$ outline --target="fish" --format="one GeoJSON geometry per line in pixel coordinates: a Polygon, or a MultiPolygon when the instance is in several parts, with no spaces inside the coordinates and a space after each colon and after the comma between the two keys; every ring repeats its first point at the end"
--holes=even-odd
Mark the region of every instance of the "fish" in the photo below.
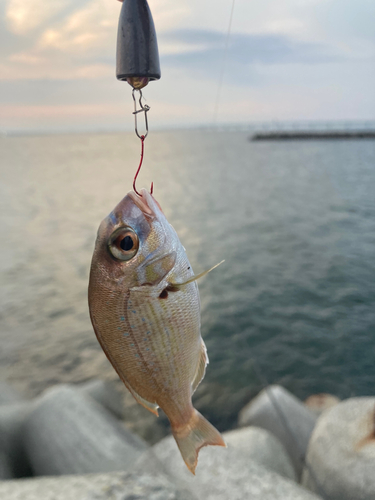
{"type": "Polygon", "coordinates": [[[208,361],[207,350],[200,331],[200,303],[197,280],[216,267],[195,275],[176,232],[166,218],[158,202],[147,190],[143,189],[137,194],[131,190],[101,223],[99,228],[91,265],[88,294],[90,315],[94,331],[103,350],[122,381],[138,403],[157,416],[160,407],[169,419],[172,432],[183,459],[189,470],[195,475],[199,450],[206,445],[227,446],[218,430],[193,407],[192,395],[204,377],[208,361]]]}

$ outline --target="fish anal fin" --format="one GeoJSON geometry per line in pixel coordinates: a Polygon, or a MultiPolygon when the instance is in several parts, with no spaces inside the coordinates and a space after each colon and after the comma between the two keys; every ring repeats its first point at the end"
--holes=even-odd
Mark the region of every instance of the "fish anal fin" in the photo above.
{"type": "Polygon", "coordinates": [[[158,410],[159,406],[155,403],[152,403],[141,397],[135,390],[130,387],[128,383],[124,384],[130,392],[138,403],[142,405],[145,408],[158,417],[159,417],[158,410]]]}
{"type": "Polygon", "coordinates": [[[204,377],[205,375],[206,367],[209,361],[208,359],[207,350],[204,342],[202,339],[201,343],[201,347],[197,366],[192,383],[192,392],[194,393],[200,383],[204,377]]]}

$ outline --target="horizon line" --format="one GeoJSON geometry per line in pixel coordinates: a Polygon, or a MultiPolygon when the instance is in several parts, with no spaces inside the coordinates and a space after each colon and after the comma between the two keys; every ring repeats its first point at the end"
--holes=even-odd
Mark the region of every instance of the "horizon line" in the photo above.
{"type": "MultiPolygon", "coordinates": [[[[348,130],[371,130],[375,128],[375,117],[374,119],[358,120],[343,119],[321,120],[313,120],[309,119],[303,120],[260,120],[245,122],[203,123],[173,124],[154,126],[153,130],[156,132],[163,132],[183,130],[198,130],[223,131],[227,130],[240,131],[279,131],[288,129],[292,131],[305,129],[310,130],[322,129],[333,130],[335,127],[341,131],[348,130]]],[[[27,128],[23,129],[16,128],[6,129],[4,126],[0,131],[0,137],[17,136],[51,135],[88,134],[129,133],[134,132],[134,127],[108,126],[110,127],[81,127],[77,128],[71,127],[31,129],[27,128]]]]}

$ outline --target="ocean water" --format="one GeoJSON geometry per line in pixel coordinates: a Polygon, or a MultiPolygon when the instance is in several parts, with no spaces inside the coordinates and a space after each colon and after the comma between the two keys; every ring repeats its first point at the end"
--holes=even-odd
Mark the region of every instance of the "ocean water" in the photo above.
{"type": "MultiPolygon", "coordinates": [[[[246,132],[189,131],[152,132],[145,142],[145,159],[138,186],[155,184],[155,196],[184,244],[195,272],[201,272],[225,258],[225,263],[201,280],[202,334],[207,345],[210,361],[205,380],[195,398],[196,405],[221,429],[233,425],[238,411],[262,386],[253,369],[254,360],[268,383],[281,383],[301,399],[318,392],[328,392],[343,397],[373,394],[375,372],[375,140],[326,141],[249,142],[246,132]]],[[[0,139],[1,184],[0,189],[0,276],[0,375],[32,396],[58,381],[80,381],[112,371],[100,350],[90,324],[87,305],[87,285],[90,262],[98,224],[131,188],[133,176],[139,160],[140,144],[133,133],[4,137],[0,139]]]]}

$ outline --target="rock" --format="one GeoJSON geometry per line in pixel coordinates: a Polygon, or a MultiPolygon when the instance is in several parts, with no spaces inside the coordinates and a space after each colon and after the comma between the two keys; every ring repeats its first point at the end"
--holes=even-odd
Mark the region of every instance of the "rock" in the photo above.
{"type": "Polygon", "coordinates": [[[0,382],[0,405],[9,404],[15,403],[23,401],[23,399],[21,395],[5,382],[0,382]]]}
{"type": "Polygon", "coordinates": [[[0,498],[6,500],[195,500],[191,493],[180,489],[174,485],[164,475],[148,473],[117,473],[103,474],[39,478],[24,480],[0,482],[0,498]]]}
{"type": "Polygon", "coordinates": [[[124,385],[124,422],[126,426],[130,431],[139,436],[148,443],[152,445],[158,442],[170,432],[169,421],[162,411],[158,418],[137,402],[124,385]]]}
{"type": "Polygon", "coordinates": [[[114,384],[110,382],[96,379],[94,379],[82,384],[75,386],[80,389],[84,394],[89,396],[95,400],[119,419],[124,419],[124,407],[122,394],[117,391],[114,384]]]}
{"type": "Polygon", "coordinates": [[[94,379],[76,386],[84,391],[88,395],[94,399],[118,418],[122,420],[127,428],[133,433],[139,436],[148,443],[152,445],[159,441],[169,433],[169,420],[161,413],[159,418],[157,418],[137,402],[119,379],[115,380],[105,381],[94,379]]]}
{"type": "Polygon", "coordinates": [[[303,405],[301,401],[294,396],[281,386],[273,385],[263,390],[251,401],[242,409],[239,415],[239,425],[242,426],[254,425],[266,429],[275,435],[285,447],[292,460],[294,466],[298,477],[302,474],[303,462],[309,440],[317,419],[316,415],[303,405]]]}
{"type": "Polygon", "coordinates": [[[181,488],[189,488],[199,500],[316,500],[321,497],[314,496],[292,481],[274,472],[267,469],[252,459],[253,455],[249,448],[240,443],[240,434],[224,433],[224,439],[228,439],[229,443],[228,448],[208,446],[201,449],[199,455],[199,460],[195,477],[189,472],[181,457],[176,444],[172,436],[165,438],[159,443],[153,446],[152,450],[164,466],[167,472],[181,488]],[[232,440],[235,444],[233,446],[229,445],[232,440]]]}
{"type": "Polygon", "coordinates": [[[306,406],[317,415],[319,415],[325,410],[334,406],[340,402],[339,398],[330,394],[320,393],[321,394],[310,395],[304,402],[305,406],[306,406]]]}
{"type": "Polygon", "coordinates": [[[22,428],[32,408],[32,404],[28,402],[22,402],[0,406],[0,449],[5,455],[8,466],[11,470],[14,477],[22,477],[30,475],[30,468],[24,448],[22,437],[22,428]]]}
{"type": "Polygon", "coordinates": [[[1,450],[0,453],[0,480],[9,479],[13,478],[14,477],[12,473],[11,466],[8,458],[1,450]]]}
{"type": "Polygon", "coordinates": [[[307,454],[307,461],[318,483],[316,484],[310,472],[305,468],[302,481],[304,485],[313,491],[318,491],[320,486],[330,500],[375,500],[375,401],[375,397],[361,397],[346,400],[327,410],[320,416],[310,441],[307,454]]]}
{"type": "Polygon", "coordinates": [[[253,460],[267,469],[275,472],[286,478],[296,481],[297,477],[290,459],[285,449],[278,439],[271,433],[263,429],[251,426],[223,433],[224,439],[228,446],[246,454],[246,460],[253,460]]]}
{"type": "Polygon", "coordinates": [[[108,412],[96,402],[78,390],[69,385],[60,385],[46,392],[40,399],[36,400],[34,408],[25,423],[24,430],[24,440],[27,453],[35,475],[46,475],[81,474],[93,472],[106,472],[120,470],[129,470],[142,453],[147,449],[146,443],[126,429],[108,412]]]}
{"type": "Polygon", "coordinates": [[[0,406],[0,448],[4,451],[8,453],[15,447],[20,438],[21,430],[22,426],[24,423],[32,408],[31,403],[17,403],[13,404],[0,406]]]}
{"type": "Polygon", "coordinates": [[[221,383],[218,381],[210,381],[204,378],[194,394],[194,407],[206,417],[212,425],[213,425],[220,431],[224,431],[233,427],[234,419],[243,407],[244,401],[248,401],[255,395],[254,388],[245,387],[243,388],[238,387],[234,391],[232,386],[221,383]]]}
{"type": "Polygon", "coordinates": [[[23,450],[20,432],[23,423],[31,404],[24,401],[23,397],[9,385],[4,382],[0,382],[0,479],[6,479],[14,477],[21,477],[29,474],[30,470],[23,450]]]}

